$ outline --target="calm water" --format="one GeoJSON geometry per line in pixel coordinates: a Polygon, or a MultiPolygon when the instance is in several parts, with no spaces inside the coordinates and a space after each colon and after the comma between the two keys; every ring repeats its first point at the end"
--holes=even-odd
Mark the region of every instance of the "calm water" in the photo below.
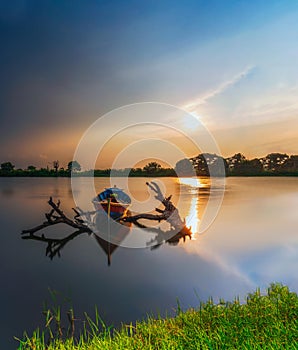
{"type": "MultiPolygon", "coordinates": [[[[13,336],[21,337],[24,330],[30,333],[38,326],[43,324],[42,308],[44,302],[51,302],[49,289],[59,291],[58,302],[67,307],[70,299],[79,318],[85,310],[89,315],[94,315],[94,305],[98,305],[100,314],[107,323],[115,325],[144,318],[148,313],[173,313],[178,299],[183,308],[197,305],[211,296],[216,300],[220,297],[231,299],[237,295],[243,297],[258,286],[265,288],[270,282],[278,281],[286,284],[298,293],[298,214],[298,178],[227,178],[223,206],[212,226],[202,235],[196,234],[197,224],[201,220],[208,198],[208,179],[202,179],[198,185],[195,181],[185,179],[181,185],[174,178],[162,179],[167,194],[173,194],[174,202],[180,198],[181,214],[193,228],[193,239],[175,245],[164,244],[158,249],[136,249],[119,247],[113,254],[111,267],[107,265],[107,256],[93,237],[84,234],[77,237],[64,247],[59,258],[50,259],[45,256],[46,243],[22,240],[20,232],[41,223],[48,208],[47,201],[50,195],[61,200],[63,208],[69,215],[74,204],[69,179],[0,178],[1,233],[0,238],[2,250],[0,257],[1,263],[1,325],[0,329],[1,349],[15,349],[17,343],[13,340],[13,336]]],[[[129,188],[136,200],[143,201],[149,196],[144,184],[147,179],[129,179],[129,188]]],[[[65,236],[73,231],[67,227],[62,226],[45,230],[46,234],[58,237],[65,236]]],[[[96,179],[95,187],[99,190],[108,185],[107,179],[96,179]]],[[[90,179],[82,179],[82,196],[85,196],[84,183],[90,179]]]]}

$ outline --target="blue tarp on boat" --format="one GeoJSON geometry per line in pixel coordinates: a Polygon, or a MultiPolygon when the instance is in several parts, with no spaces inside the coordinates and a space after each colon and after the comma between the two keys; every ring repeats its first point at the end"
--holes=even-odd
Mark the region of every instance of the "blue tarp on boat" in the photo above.
{"type": "Polygon", "coordinates": [[[113,196],[115,196],[118,202],[123,202],[121,203],[129,204],[131,203],[131,199],[123,190],[116,187],[112,187],[114,188],[108,188],[103,191],[104,192],[99,193],[97,197],[99,201],[102,201],[112,197],[113,196]]]}

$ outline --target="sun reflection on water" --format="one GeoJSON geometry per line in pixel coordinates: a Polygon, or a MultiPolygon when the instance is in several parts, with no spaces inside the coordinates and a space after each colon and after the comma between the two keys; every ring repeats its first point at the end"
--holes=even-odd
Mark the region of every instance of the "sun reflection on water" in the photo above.
{"type": "Polygon", "coordinates": [[[202,187],[202,184],[199,178],[191,177],[193,178],[178,178],[178,181],[180,185],[190,186],[190,187],[194,188],[198,188],[202,187]]]}
{"type": "MultiPolygon", "coordinates": [[[[199,215],[198,209],[199,199],[199,189],[207,187],[208,185],[206,182],[199,178],[191,177],[193,178],[179,178],[178,181],[181,186],[186,186],[186,191],[191,197],[189,200],[189,207],[186,214],[185,220],[188,227],[191,227],[192,235],[191,239],[196,240],[196,236],[198,232],[200,220],[199,215]]],[[[183,190],[182,188],[182,192],[184,192],[183,190]]]]}
{"type": "Polygon", "coordinates": [[[191,234],[191,239],[196,240],[196,235],[198,232],[199,222],[200,220],[198,215],[198,211],[197,209],[199,200],[198,196],[193,196],[192,200],[191,198],[190,208],[188,214],[185,219],[186,221],[186,225],[191,228],[192,236],[191,234]]]}

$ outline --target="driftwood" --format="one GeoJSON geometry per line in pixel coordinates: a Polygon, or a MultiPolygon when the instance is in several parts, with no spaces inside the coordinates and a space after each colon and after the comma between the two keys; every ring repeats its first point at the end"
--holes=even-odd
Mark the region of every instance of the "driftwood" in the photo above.
{"type": "Polygon", "coordinates": [[[160,214],[140,214],[124,217],[122,221],[131,222],[142,228],[149,228],[144,225],[139,223],[139,220],[143,219],[150,220],[158,221],[158,222],[162,221],[166,221],[170,224],[171,228],[167,233],[178,234],[178,233],[187,235],[191,238],[191,231],[188,227],[187,229],[185,221],[181,219],[178,209],[175,207],[171,201],[172,195],[168,197],[164,197],[161,191],[159,186],[154,182],[148,183],[147,181],[146,184],[155,194],[155,198],[158,200],[164,205],[165,209],[163,210],[158,208],[154,209],[160,214]]]}
{"type": "MultiPolygon", "coordinates": [[[[76,237],[84,233],[91,235],[95,230],[93,217],[98,212],[94,211],[85,212],[79,208],[72,208],[75,214],[73,218],[69,218],[60,208],[60,200],[56,204],[50,196],[48,203],[51,208],[50,212],[45,214],[46,221],[35,227],[22,231],[22,238],[26,240],[33,240],[47,242],[46,254],[51,260],[56,256],[60,257],[60,252],[65,245],[76,237]],[[76,231],[65,237],[61,238],[47,238],[43,232],[40,236],[37,232],[41,231],[47,227],[63,223],[71,227],[76,231]]],[[[164,211],[156,207],[157,214],[148,214],[144,213],[134,215],[130,215],[120,218],[119,223],[132,223],[138,227],[145,229],[156,234],[156,237],[147,243],[153,249],[159,247],[162,243],[177,244],[182,238],[184,241],[187,236],[191,239],[191,229],[186,227],[185,220],[182,220],[177,209],[170,200],[172,196],[164,197],[158,185],[154,182],[148,183],[147,181],[147,185],[155,194],[155,198],[161,202],[164,206],[164,211]],[[146,219],[159,222],[166,221],[171,225],[169,231],[164,231],[159,228],[149,227],[138,221],[146,219]]]]}
{"type": "Polygon", "coordinates": [[[41,241],[47,243],[46,256],[49,256],[52,260],[57,254],[60,258],[60,250],[71,240],[83,233],[87,233],[90,235],[92,231],[84,222],[82,218],[83,213],[78,209],[73,208],[75,215],[73,219],[68,218],[60,208],[60,201],[54,203],[51,196],[48,203],[52,209],[51,209],[49,213],[45,213],[46,221],[39,225],[30,229],[24,230],[22,232],[22,238],[26,240],[27,239],[41,241]],[[75,229],[76,231],[69,235],[65,237],[61,238],[47,238],[44,234],[38,235],[37,232],[42,230],[47,227],[59,224],[61,223],[65,224],[75,229]]]}

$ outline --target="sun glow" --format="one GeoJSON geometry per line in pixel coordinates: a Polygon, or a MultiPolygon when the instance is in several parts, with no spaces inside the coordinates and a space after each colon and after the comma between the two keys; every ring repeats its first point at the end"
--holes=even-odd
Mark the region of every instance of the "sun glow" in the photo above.
{"type": "Polygon", "coordinates": [[[190,113],[189,113],[184,117],[183,122],[184,126],[188,129],[197,129],[199,125],[199,121],[200,119],[199,115],[198,115],[194,112],[190,113]]]}
{"type": "Polygon", "coordinates": [[[191,199],[190,209],[188,214],[185,220],[186,220],[186,225],[191,228],[192,236],[191,234],[191,239],[196,240],[196,234],[198,233],[198,229],[200,220],[198,214],[198,209],[197,211],[198,203],[199,199],[198,196],[193,196],[192,201],[191,199]]]}
{"type": "Polygon", "coordinates": [[[193,178],[182,178],[182,177],[178,179],[180,185],[182,185],[189,186],[194,188],[198,188],[202,187],[202,184],[199,178],[191,177],[193,178]]]}

